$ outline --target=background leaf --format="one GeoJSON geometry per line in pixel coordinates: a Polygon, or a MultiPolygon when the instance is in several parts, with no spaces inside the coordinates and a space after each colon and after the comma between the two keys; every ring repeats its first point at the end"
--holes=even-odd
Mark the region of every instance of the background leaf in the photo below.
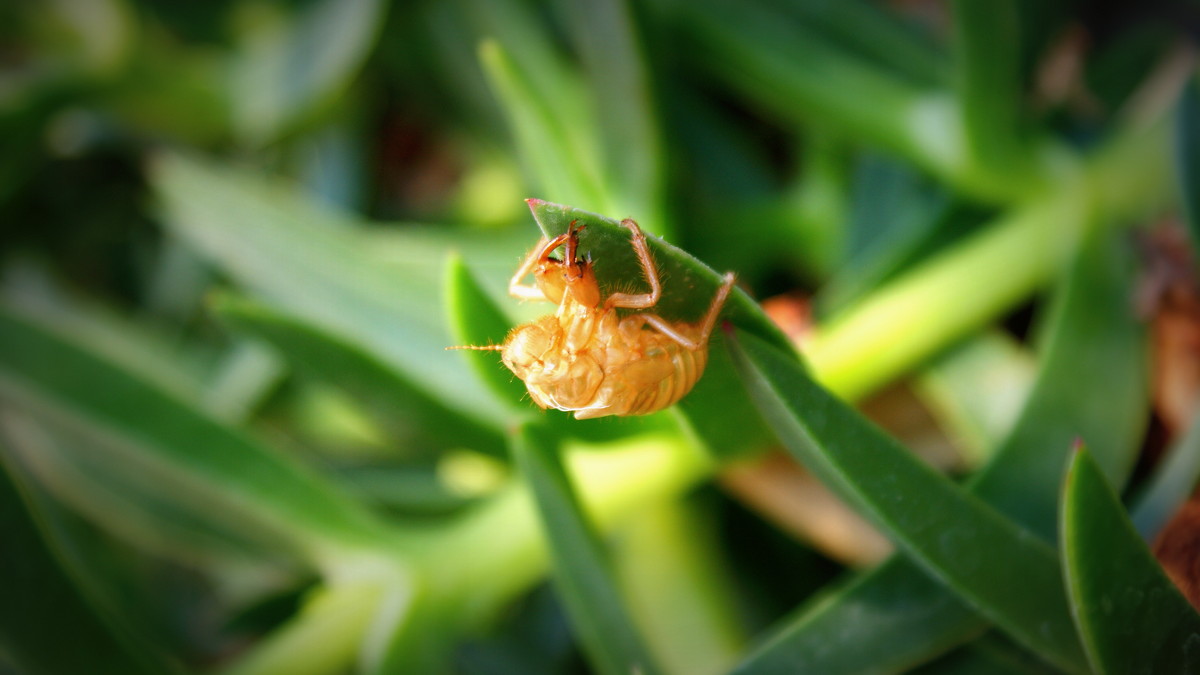
{"type": "Polygon", "coordinates": [[[632,672],[654,673],[658,670],[631,621],[606,553],[595,529],[586,516],[559,456],[561,449],[538,428],[526,424],[513,439],[512,453],[533,494],[550,546],[556,584],[561,591],[568,614],[598,672],[613,675],[632,672]]]}
{"type": "Polygon", "coordinates": [[[73,577],[75,573],[54,548],[14,478],[6,448],[0,446],[0,523],[0,537],[5,543],[0,549],[0,578],[4,586],[5,601],[0,608],[0,647],[16,665],[31,672],[155,673],[174,672],[174,668],[138,641],[114,626],[113,617],[104,615],[81,590],[73,577]],[[71,648],[63,649],[62,638],[65,632],[71,636],[71,648]]]}
{"type": "Polygon", "coordinates": [[[1093,667],[1100,673],[1129,673],[1188,672],[1200,666],[1200,617],[1169,579],[1135,531],[1101,469],[1086,450],[1079,449],[1072,459],[1064,487],[1062,509],[1063,566],[1076,623],[1093,667]]]}
{"type": "Polygon", "coordinates": [[[875,523],[924,569],[1023,644],[1068,670],[1082,671],[1084,659],[1072,632],[1064,594],[1057,572],[1057,558],[1053,549],[926,466],[804,375],[797,362],[759,340],[743,334],[728,344],[748,390],[789,452],[875,523]],[[1004,550],[1003,559],[983,552],[1004,550]]]}

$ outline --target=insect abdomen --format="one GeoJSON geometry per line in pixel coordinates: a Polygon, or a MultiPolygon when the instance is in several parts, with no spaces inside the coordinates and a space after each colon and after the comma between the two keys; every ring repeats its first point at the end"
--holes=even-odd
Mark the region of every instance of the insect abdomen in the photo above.
{"type": "Polygon", "coordinates": [[[707,359],[707,349],[691,350],[674,343],[667,343],[660,352],[652,357],[667,360],[670,365],[670,374],[655,384],[644,386],[639,393],[630,392],[633,398],[625,412],[620,414],[633,415],[649,414],[665,408],[675,403],[690,391],[703,372],[707,359]]]}

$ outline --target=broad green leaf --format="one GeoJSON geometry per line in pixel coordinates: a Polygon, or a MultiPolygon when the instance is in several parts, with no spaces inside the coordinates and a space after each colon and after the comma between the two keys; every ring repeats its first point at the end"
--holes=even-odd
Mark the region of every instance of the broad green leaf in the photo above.
{"type": "Polygon", "coordinates": [[[595,167],[592,149],[584,145],[571,129],[589,126],[583,119],[566,120],[554,108],[570,98],[559,95],[551,96],[545,89],[545,83],[536,82],[535,76],[509,55],[510,45],[488,40],[481,45],[480,57],[492,86],[496,91],[508,116],[522,161],[534,184],[542,192],[569,201],[607,210],[613,206],[595,167]]]}
{"type": "Polygon", "coordinates": [[[1181,93],[1175,112],[1175,134],[1174,153],[1177,183],[1193,251],[1200,251],[1200,83],[1193,74],[1181,93]]]}
{"type": "Polygon", "coordinates": [[[321,556],[335,553],[331,546],[375,543],[386,531],[379,522],[324,482],[317,474],[218,424],[186,404],[97,356],[86,347],[9,309],[0,309],[0,395],[8,406],[40,422],[57,426],[77,438],[90,439],[90,446],[71,449],[79,459],[106,463],[112,476],[124,476],[157,493],[164,502],[201,521],[236,531],[245,526],[263,528],[302,548],[317,561],[332,562],[321,556]]]}
{"type": "Polygon", "coordinates": [[[593,95],[604,182],[613,196],[612,209],[619,213],[636,213],[653,225],[652,230],[663,236],[670,234],[663,197],[665,183],[663,146],[645,53],[634,19],[634,12],[628,0],[602,0],[595,2],[559,2],[579,51],[593,95]]]}
{"type": "Polygon", "coordinates": [[[1061,532],[1064,570],[1073,613],[1085,648],[1094,670],[1101,674],[1158,673],[1185,673],[1200,670],[1200,616],[1174,586],[1135,530],[1117,496],[1087,449],[1079,448],[1072,459],[1063,491],[1061,532]]]}
{"type": "MultiPolygon", "coordinates": [[[[502,429],[508,417],[505,408],[483,388],[467,385],[474,380],[460,355],[444,350],[453,343],[445,328],[440,267],[456,236],[448,230],[439,244],[422,235],[414,237],[415,256],[385,261],[382,256],[397,249],[406,237],[398,232],[383,245],[378,236],[368,236],[355,219],[329,211],[276,184],[240,172],[173,155],[164,155],[154,164],[153,183],[166,208],[166,223],[183,239],[257,297],[360,348],[409,382],[409,389],[473,421],[467,430],[481,426],[502,429]]],[[[421,422],[404,409],[395,409],[394,414],[412,425],[421,422]]],[[[458,431],[456,427],[444,429],[448,438],[458,431]]]]}
{"type": "Polygon", "coordinates": [[[938,358],[918,376],[914,384],[941,424],[959,444],[972,467],[980,465],[996,450],[1012,428],[1028,395],[1036,375],[1036,364],[1028,351],[1013,338],[999,331],[993,331],[967,341],[938,358]]]}
{"type": "Polygon", "coordinates": [[[581,501],[564,467],[560,447],[539,428],[526,424],[513,436],[511,452],[534,497],[551,553],[556,586],[560,591],[569,616],[595,668],[604,675],[622,675],[633,672],[650,674],[658,671],[631,620],[606,552],[595,526],[581,508],[581,501]]]}
{"type": "Polygon", "coordinates": [[[413,390],[412,385],[387,364],[358,345],[301,318],[254,301],[227,294],[215,297],[213,309],[234,327],[265,340],[277,348],[296,370],[337,386],[351,395],[371,413],[371,418],[389,432],[388,436],[397,446],[397,454],[420,455],[435,450],[463,445],[494,454],[503,454],[503,441],[493,430],[413,390]],[[395,413],[399,410],[405,411],[403,417],[395,413]]]}
{"type": "Polygon", "coordinates": [[[858,166],[846,227],[848,231],[845,258],[821,288],[815,303],[823,313],[845,306],[897,274],[901,268],[937,248],[939,232],[943,240],[968,230],[961,214],[954,210],[947,195],[937,191],[914,171],[899,164],[868,155],[858,166]]]}
{"type": "Polygon", "coordinates": [[[1023,175],[1024,153],[1029,148],[1019,126],[1021,97],[1017,0],[999,0],[981,3],[968,0],[958,0],[952,3],[954,26],[953,33],[956,93],[962,117],[964,137],[969,159],[968,167],[991,178],[1023,175]]]}
{"type": "Polygon", "coordinates": [[[380,0],[313,0],[291,15],[247,31],[240,49],[230,64],[234,127],[243,140],[253,144],[267,143],[277,138],[304,116],[313,114],[315,108],[332,102],[348,85],[366,59],[381,25],[386,4],[380,0]]]}
{"type": "Polygon", "coordinates": [[[810,379],[795,358],[743,332],[727,343],[750,395],[789,452],[872,521],[915,562],[1017,640],[1062,668],[1080,672],[1085,660],[1073,632],[1054,549],[926,465],[810,379]]]}
{"type": "Polygon", "coordinates": [[[613,559],[622,587],[626,589],[630,612],[635,618],[650,649],[666,672],[696,675],[716,675],[727,672],[744,648],[745,637],[741,628],[737,592],[725,567],[724,542],[717,539],[714,525],[720,520],[711,502],[693,498],[650,505],[620,529],[613,559]]]}
{"type": "Polygon", "coordinates": [[[114,624],[79,587],[69,556],[65,558],[48,537],[44,522],[34,510],[11,468],[7,448],[0,446],[0,542],[0,585],[4,599],[0,606],[0,649],[26,673],[160,673],[171,669],[114,624]]]}
{"type": "MultiPolygon", "coordinates": [[[[512,324],[509,318],[505,316],[462,261],[461,257],[453,256],[447,264],[447,290],[448,310],[454,338],[462,345],[473,345],[482,346],[503,344],[512,324]]],[[[465,350],[463,354],[480,380],[494,391],[503,401],[515,403],[528,397],[523,382],[517,378],[502,363],[498,352],[465,350]]]]}
{"type": "Polygon", "coordinates": [[[1138,488],[1131,512],[1132,521],[1144,540],[1151,541],[1192,493],[1200,477],[1200,415],[1196,415],[1187,431],[1168,448],[1166,457],[1157,464],[1151,476],[1138,488]]]}
{"type": "Polygon", "coordinates": [[[943,49],[930,36],[921,34],[921,30],[889,7],[861,0],[841,0],[835,3],[822,0],[788,0],[774,3],[782,11],[843,47],[869,60],[879,67],[887,69],[917,84],[931,85],[945,82],[948,78],[947,59],[943,49]]]}
{"type": "MultiPolygon", "coordinates": [[[[1129,355],[1146,353],[1145,333],[1127,303],[1131,272],[1127,251],[1105,237],[1098,237],[1081,254],[1060,289],[1047,331],[1038,377],[1013,430],[992,455],[992,461],[974,477],[967,487],[1048,541],[1052,541],[1057,506],[1045,492],[1058,492],[1065,451],[1073,440],[1080,437],[1101,449],[1114,474],[1129,467],[1140,445],[1148,400],[1146,361],[1129,355]],[[1079,397],[1081,381],[1105,396],[1079,397]]],[[[770,643],[744,663],[744,672],[755,672],[756,664],[789,664],[819,672],[855,672],[862,667],[860,643],[880,644],[878,666],[904,667],[935,655],[985,629],[985,620],[951,595],[923,578],[917,566],[896,555],[880,566],[864,574],[831,601],[812,604],[787,621],[770,643]]]]}
{"type": "MultiPolygon", "coordinates": [[[[711,450],[724,457],[762,448],[769,438],[752,405],[742,397],[733,395],[740,386],[721,344],[723,337],[715,330],[709,345],[709,360],[704,373],[691,393],[678,403],[679,409],[711,450]]],[[[535,219],[548,239],[566,231],[572,220],[586,227],[580,235],[580,255],[591,256],[603,294],[618,288],[627,289],[631,280],[642,279],[643,271],[630,245],[629,232],[616,220],[570,207],[537,200],[529,200],[535,219]]],[[[653,311],[668,320],[697,321],[703,316],[721,283],[721,276],[688,254],[656,237],[646,235],[662,284],[662,296],[653,311]]],[[[790,343],[744,292],[735,287],[722,311],[721,320],[728,321],[765,337],[777,345],[790,349],[790,343]]]]}
{"type": "Polygon", "coordinates": [[[911,671],[911,675],[1059,675],[1060,671],[1038,660],[1027,652],[1023,652],[996,634],[988,634],[968,644],[933,662],[911,671]]]}
{"type": "Polygon", "coordinates": [[[888,148],[932,172],[957,178],[949,166],[960,162],[963,149],[941,142],[936,156],[931,145],[923,147],[916,135],[923,131],[906,120],[923,114],[931,122],[941,115],[941,125],[957,124],[947,103],[922,98],[921,90],[831,42],[827,36],[762,3],[742,3],[736,6],[714,1],[690,3],[683,9],[687,26],[704,48],[697,50],[705,65],[748,100],[766,108],[784,120],[808,124],[815,122],[859,140],[888,148]]]}

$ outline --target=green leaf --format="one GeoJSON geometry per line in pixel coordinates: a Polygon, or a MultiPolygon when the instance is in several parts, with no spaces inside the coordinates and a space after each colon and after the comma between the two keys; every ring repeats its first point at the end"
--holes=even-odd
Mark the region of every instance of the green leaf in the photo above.
{"type": "Polygon", "coordinates": [[[571,119],[556,111],[556,107],[571,106],[570,98],[546,87],[547,83],[537,81],[536,75],[510,56],[511,46],[488,40],[481,45],[480,57],[491,84],[496,91],[508,116],[522,161],[534,184],[542,192],[569,201],[607,210],[613,207],[598,175],[591,149],[574,130],[591,128],[585,118],[571,119]]]}
{"type": "Polygon", "coordinates": [[[1019,104],[1023,99],[1019,79],[1019,57],[1018,14],[1016,0],[998,0],[980,3],[969,0],[957,0],[953,3],[954,37],[957,97],[963,120],[963,128],[972,169],[1002,180],[1018,173],[1026,147],[1019,129],[1019,104]]]}
{"type": "MultiPolygon", "coordinates": [[[[739,390],[736,376],[721,345],[723,338],[716,330],[709,344],[709,360],[704,373],[691,393],[678,403],[679,409],[710,449],[725,457],[762,448],[770,438],[752,405],[742,397],[729,395],[739,390]]],[[[579,238],[580,255],[590,256],[603,294],[630,287],[628,281],[644,277],[641,266],[630,244],[629,232],[616,220],[570,207],[534,199],[529,201],[534,217],[545,236],[551,238],[566,231],[572,220],[586,226],[579,238]]],[[[702,317],[722,282],[721,275],[683,251],[650,234],[647,241],[663,284],[661,299],[653,310],[667,320],[695,321],[702,317]]],[[[735,287],[722,311],[721,318],[769,339],[774,344],[791,350],[790,342],[745,293],[735,287]]]]}
{"type": "Polygon", "coordinates": [[[693,498],[649,505],[621,529],[614,556],[618,576],[627,592],[630,609],[651,648],[666,672],[699,675],[726,673],[744,648],[745,637],[741,628],[737,592],[725,567],[725,543],[716,536],[716,526],[720,521],[713,503],[693,498]]]}
{"type": "Polygon", "coordinates": [[[1194,75],[1184,87],[1175,111],[1175,148],[1176,179],[1193,251],[1200,251],[1200,83],[1194,75]]]}
{"type": "Polygon", "coordinates": [[[66,450],[110,473],[104,478],[133,480],[167,504],[202,522],[234,531],[250,526],[281,537],[319,561],[328,562],[337,545],[375,543],[385,532],[381,524],[311,471],[218,424],[186,404],[108,362],[81,345],[13,311],[0,307],[0,398],[21,414],[88,442],[66,450]]]}
{"type": "Polygon", "coordinates": [[[1193,672],[1200,668],[1200,616],[1177,590],[1138,535],[1103,472],[1086,449],[1080,448],[1072,459],[1063,491],[1062,517],[1063,568],[1076,622],[1093,669],[1102,674],[1193,672]]]}
{"type": "MultiPolygon", "coordinates": [[[[1132,271],[1128,253],[1114,237],[1096,237],[1080,254],[1070,275],[1063,281],[1048,328],[1038,378],[1013,430],[992,455],[992,461],[974,477],[967,487],[1052,542],[1057,505],[1045,492],[1058,492],[1067,449],[1075,438],[1083,438],[1101,448],[1114,473],[1128,468],[1140,445],[1148,400],[1146,360],[1129,356],[1146,353],[1146,335],[1128,303],[1132,271]],[[1081,382],[1106,396],[1079,397],[1081,382]]],[[[745,672],[754,672],[758,664],[786,664],[818,672],[857,672],[866,665],[904,667],[941,652],[983,630],[984,620],[929,580],[910,562],[896,555],[880,566],[864,574],[831,600],[810,605],[788,620],[771,642],[744,663],[745,672]],[[862,643],[879,644],[878,660],[864,662],[862,643]]]]}
{"type": "Polygon", "coordinates": [[[248,30],[240,50],[231,63],[231,78],[234,127],[244,140],[257,145],[276,139],[304,116],[312,114],[315,108],[333,102],[348,85],[369,54],[381,25],[386,4],[380,0],[315,0],[295,13],[272,24],[248,30]]]}
{"type": "MultiPolygon", "coordinates": [[[[454,338],[462,345],[473,345],[482,346],[503,344],[512,324],[478,282],[459,256],[452,256],[447,266],[447,288],[448,310],[454,338]]],[[[523,382],[504,366],[497,352],[467,350],[462,353],[478,377],[504,401],[516,402],[528,398],[523,382]]]]}
{"type": "MultiPolygon", "coordinates": [[[[473,421],[472,425],[503,429],[509,413],[494,397],[480,387],[463,386],[474,379],[460,355],[444,350],[453,343],[445,328],[440,267],[457,236],[450,229],[436,238],[419,233],[397,232],[385,241],[357,227],[363,223],[325,209],[280,186],[251,175],[173,155],[163,155],[153,167],[153,184],[166,208],[166,223],[183,239],[257,297],[356,346],[410,382],[410,389],[473,421]],[[405,256],[386,260],[384,255],[399,250],[406,240],[411,245],[405,256]]],[[[394,415],[409,416],[408,410],[396,409],[394,415]]]]}
{"type": "Polygon", "coordinates": [[[917,26],[886,6],[862,0],[841,0],[833,3],[823,0],[777,2],[779,9],[787,12],[825,37],[869,60],[878,67],[890,70],[917,84],[932,85],[942,83],[948,79],[947,64],[949,60],[931,36],[923,35],[917,26]]]}
{"type": "Polygon", "coordinates": [[[16,482],[5,447],[0,446],[0,542],[0,585],[5,600],[0,605],[0,650],[25,672],[54,673],[158,673],[173,670],[115,626],[112,617],[104,615],[78,585],[69,557],[64,557],[48,537],[44,522],[31,506],[27,491],[16,482]],[[68,635],[70,648],[64,648],[64,639],[68,635]]]}
{"type": "Polygon", "coordinates": [[[919,375],[915,383],[918,390],[942,426],[962,448],[972,466],[982,464],[998,447],[1012,429],[1033,384],[1036,374],[1036,364],[1030,352],[1010,336],[996,329],[972,339],[942,355],[919,375]]]}
{"type": "Polygon", "coordinates": [[[525,424],[513,438],[511,451],[533,495],[550,548],[555,581],[572,622],[596,670],[606,675],[624,675],[632,672],[652,674],[658,671],[631,621],[606,552],[596,529],[582,509],[580,500],[564,467],[560,454],[562,449],[538,427],[525,424]]]}
{"type": "Polygon", "coordinates": [[[638,214],[653,225],[652,231],[664,236],[671,234],[663,201],[665,181],[663,147],[644,50],[639,40],[630,3],[625,0],[603,0],[595,2],[560,2],[587,73],[596,112],[603,178],[613,196],[612,212],[638,214]]]}
{"type": "Polygon", "coordinates": [[[811,380],[793,357],[744,332],[728,343],[736,365],[752,398],[790,453],[873,522],[926,571],[1024,645],[1063,668],[1078,672],[1085,661],[1071,624],[1054,549],[936,472],[811,380]]]}
{"type": "Polygon", "coordinates": [[[502,437],[492,429],[414,390],[411,383],[386,363],[361,347],[301,318],[260,303],[230,294],[215,295],[211,304],[216,313],[235,328],[265,340],[279,350],[296,370],[316,379],[334,384],[365,406],[372,419],[389,432],[388,438],[406,454],[423,454],[433,450],[465,446],[496,455],[504,453],[502,437]]]}

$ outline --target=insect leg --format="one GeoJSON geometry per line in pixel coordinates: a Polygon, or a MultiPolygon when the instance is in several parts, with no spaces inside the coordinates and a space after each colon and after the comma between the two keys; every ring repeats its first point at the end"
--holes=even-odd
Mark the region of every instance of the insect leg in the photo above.
{"type": "Polygon", "coordinates": [[[510,296],[524,300],[537,300],[544,301],[548,300],[540,289],[534,284],[527,285],[521,283],[525,276],[531,273],[536,265],[546,259],[552,251],[560,246],[569,239],[569,234],[562,234],[548,241],[543,237],[539,244],[533,248],[520,265],[511,279],[508,288],[510,296]]]}
{"type": "Polygon", "coordinates": [[[723,282],[717,293],[714,297],[706,314],[701,324],[700,335],[700,339],[706,343],[715,325],[716,320],[731,291],[736,277],[733,272],[727,272],[723,277],[723,282]]]}
{"type": "Polygon", "coordinates": [[[630,308],[648,308],[654,306],[659,300],[661,293],[661,286],[656,267],[646,243],[644,234],[633,219],[625,219],[620,223],[631,231],[631,245],[642,266],[643,275],[651,288],[651,292],[642,294],[614,293],[605,300],[605,306],[609,308],[615,307],[630,308]]]}
{"type": "Polygon", "coordinates": [[[732,272],[723,276],[723,283],[714,297],[705,316],[700,324],[698,336],[694,338],[690,337],[669,322],[658,315],[646,313],[626,317],[625,321],[636,321],[650,325],[685,348],[693,351],[704,348],[707,343],[721,309],[731,291],[735,278],[732,272]]]}

